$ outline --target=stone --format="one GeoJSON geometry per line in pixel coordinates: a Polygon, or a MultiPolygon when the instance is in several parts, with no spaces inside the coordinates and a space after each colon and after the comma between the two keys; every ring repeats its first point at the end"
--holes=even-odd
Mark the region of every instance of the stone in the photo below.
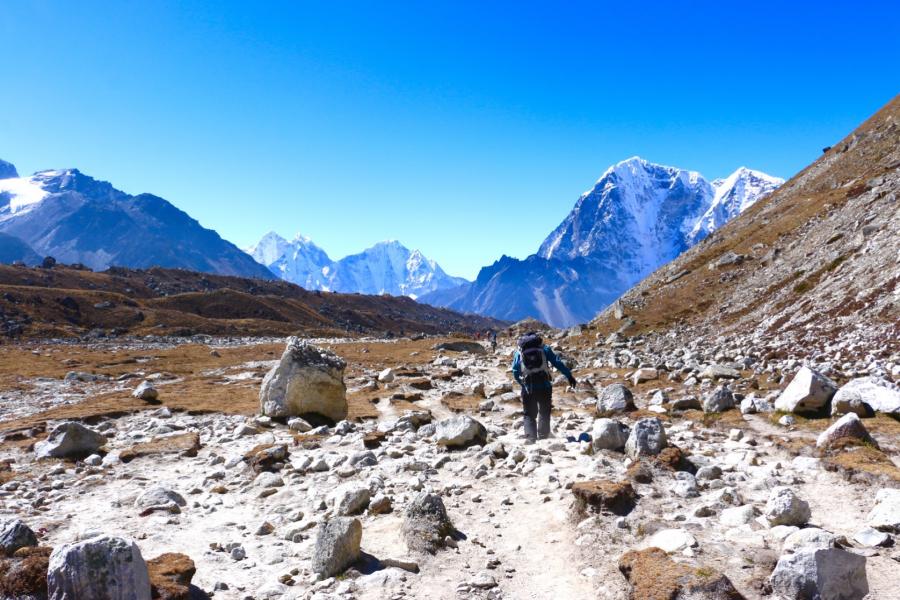
{"type": "Polygon", "coordinates": [[[708,465],[698,469],[695,476],[697,480],[704,481],[708,481],[721,479],[723,472],[719,466],[715,465],[708,465]]]}
{"type": "Polygon", "coordinates": [[[325,522],[319,527],[312,559],[312,570],[323,579],[338,575],[359,559],[361,551],[362,526],[359,520],[354,518],[338,517],[325,522]]]}
{"type": "Polygon", "coordinates": [[[875,496],[875,504],[867,518],[867,524],[871,527],[883,531],[896,533],[900,533],[900,489],[892,488],[886,488],[878,491],[875,496]]]}
{"type": "Polygon", "coordinates": [[[38,459],[51,458],[81,459],[98,452],[107,441],[104,436],[76,422],[71,421],[61,423],[55,426],[45,441],[35,444],[35,454],[38,459]]]}
{"type": "Polygon", "coordinates": [[[787,598],[798,598],[842,600],[861,600],[869,593],[866,572],[866,558],[862,556],[836,548],[823,549],[815,548],[802,548],[793,553],[781,556],[770,578],[770,582],[774,591],[787,598]]]}
{"type": "Polygon", "coordinates": [[[359,483],[352,482],[338,486],[329,496],[329,500],[333,505],[336,514],[340,516],[347,516],[360,514],[366,509],[369,504],[371,497],[371,493],[368,488],[359,483]]]}
{"type": "Polygon", "coordinates": [[[782,552],[794,552],[802,548],[808,547],[821,549],[834,548],[836,544],[836,536],[830,532],[814,527],[807,527],[791,533],[785,537],[782,547],[782,552]]]}
{"type": "Polygon", "coordinates": [[[491,589],[497,587],[497,581],[491,574],[481,570],[475,577],[468,581],[468,585],[480,589],[491,589]]]}
{"type": "Polygon", "coordinates": [[[817,448],[826,448],[843,438],[849,438],[862,441],[874,445],[878,446],[865,427],[857,414],[853,412],[848,412],[825,430],[818,436],[816,444],[817,448]]]}
{"type": "Polygon", "coordinates": [[[659,376],[658,369],[646,367],[637,369],[632,376],[632,381],[635,386],[643,382],[658,379],[659,376]]]}
{"type": "Polygon", "coordinates": [[[836,384],[823,375],[805,366],[799,370],[790,383],[782,392],[775,401],[775,409],[791,413],[817,411],[827,404],[837,390],[836,384]]]}
{"type": "Polygon", "coordinates": [[[736,527],[751,523],[759,515],[759,511],[752,505],[746,505],[742,506],[725,508],[721,511],[720,518],[720,522],[727,527],[736,527]]]}
{"type": "Polygon", "coordinates": [[[637,421],[631,430],[625,446],[625,451],[627,455],[633,459],[643,456],[656,455],[668,446],[666,435],[662,421],[655,417],[641,419],[637,421]]]}
{"type": "Polygon", "coordinates": [[[573,483],[571,490],[576,499],[575,506],[576,511],[580,513],[592,512],[609,513],[621,516],[626,516],[635,508],[638,497],[632,485],[628,481],[618,482],[606,480],[594,480],[590,481],[581,481],[573,483]]]}
{"type": "Polygon", "coordinates": [[[422,492],[413,499],[407,507],[401,527],[401,533],[409,550],[413,552],[434,554],[440,548],[444,546],[446,538],[454,536],[455,530],[440,496],[426,492],[422,492]]]}
{"type": "Polygon", "coordinates": [[[877,530],[870,527],[866,527],[857,532],[853,537],[853,540],[863,546],[872,547],[884,546],[889,545],[891,538],[889,534],[877,530]]]}
{"type": "Polygon", "coordinates": [[[386,368],[379,373],[377,380],[382,383],[390,383],[394,381],[396,376],[394,370],[390,368],[386,368]]]}
{"type": "Polygon", "coordinates": [[[700,376],[702,378],[715,380],[724,379],[738,379],[742,376],[739,371],[733,368],[722,365],[714,364],[706,367],[701,371],[700,376]]]}
{"type": "Polygon", "coordinates": [[[180,507],[186,506],[186,501],[181,495],[174,491],[160,486],[153,486],[148,488],[137,497],[135,501],[135,507],[142,509],[141,514],[145,515],[155,511],[166,511],[176,513],[180,512],[180,507]]]}
{"type": "Polygon", "coordinates": [[[313,429],[312,425],[305,420],[299,417],[296,417],[288,419],[287,424],[288,428],[292,431],[303,433],[309,432],[313,429]]]}
{"type": "Polygon", "coordinates": [[[669,408],[674,412],[690,410],[702,410],[702,405],[699,399],[694,396],[686,396],[681,398],[677,398],[672,401],[669,408]]]}
{"type": "Polygon", "coordinates": [[[598,414],[603,415],[617,413],[621,413],[635,409],[633,394],[626,386],[622,384],[614,383],[602,389],[601,393],[597,401],[596,408],[598,414]]]}
{"type": "Polygon", "coordinates": [[[393,506],[391,498],[383,494],[379,494],[372,498],[368,507],[368,512],[373,515],[382,514],[386,514],[392,512],[393,506]]]}
{"type": "Polygon", "coordinates": [[[763,513],[770,527],[778,525],[795,525],[800,526],[806,524],[811,516],[811,512],[808,503],[797,496],[789,487],[778,487],[773,490],[768,500],[763,513]]]}
{"type": "Polygon", "coordinates": [[[132,393],[132,397],[142,400],[150,402],[158,400],[159,393],[153,385],[147,381],[143,381],[132,393]]]}
{"type": "Polygon", "coordinates": [[[147,566],[136,544],[130,539],[107,535],[103,535],[83,541],[56,547],[50,556],[47,575],[48,597],[52,600],[83,600],[89,598],[99,600],[151,600],[151,587],[147,566]]]}
{"type": "Polygon", "coordinates": [[[740,410],[742,414],[771,413],[775,410],[773,405],[769,403],[766,399],[757,397],[755,394],[751,393],[740,401],[740,410]]]}
{"type": "Polygon", "coordinates": [[[177,553],[166,553],[147,561],[147,565],[151,588],[152,598],[162,600],[189,600],[197,596],[192,596],[191,583],[196,571],[196,567],[193,560],[188,555],[177,553]]]}
{"type": "Polygon", "coordinates": [[[851,380],[836,391],[832,401],[831,415],[838,415],[853,412],[862,417],[870,416],[875,412],[900,415],[900,387],[882,378],[874,377],[864,377],[851,380]]]}
{"type": "Polygon", "coordinates": [[[347,418],[348,409],[343,375],[346,365],[345,361],[333,353],[295,337],[291,337],[278,364],[269,371],[262,382],[259,395],[261,414],[276,418],[303,417],[309,420],[327,420],[331,425],[347,418]]]}
{"type": "Polygon", "coordinates": [[[487,352],[486,348],[480,343],[473,341],[454,340],[454,341],[443,342],[433,346],[433,350],[442,350],[452,352],[464,352],[474,354],[486,354],[487,352]]]}
{"type": "Polygon", "coordinates": [[[734,397],[730,389],[726,386],[722,386],[704,396],[702,405],[704,412],[711,413],[720,413],[735,407],[734,397]]]}
{"type": "Polygon", "coordinates": [[[627,426],[617,421],[607,418],[601,418],[594,421],[592,431],[592,445],[595,450],[608,449],[606,450],[623,451],[628,438],[629,430],[627,426]]]}
{"type": "Polygon", "coordinates": [[[474,445],[484,445],[487,440],[487,431],[483,424],[468,415],[458,415],[437,423],[434,438],[436,444],[450,448],[462,448],[474,445]]]}
{"type": "Polygon", "coordinates": [[[658,548],[669,554],[697,546],[697,541],[691,534],[682,529],[663,529],[653,534],[641,543],[640,549],[654,548],[658,548]]]}
{"type": "Polygon", "coordinates": [[[0,523],[0,557],[7,556],[12,556],[15,552],[21,548],[37,546],[38,542],[36,535],[22,520],[13,518],[0,523]]]}
{"type": "Polygon", "coordinates": [[[662,548],[652,547],[642,550],[632,550],[624,554],[619,560],[618,567],[632,588],[629,596],[631,600],[740,600],[744,597],[737,591],[726,576],[708,567],[699,567],[673,561],[662,548]]]}

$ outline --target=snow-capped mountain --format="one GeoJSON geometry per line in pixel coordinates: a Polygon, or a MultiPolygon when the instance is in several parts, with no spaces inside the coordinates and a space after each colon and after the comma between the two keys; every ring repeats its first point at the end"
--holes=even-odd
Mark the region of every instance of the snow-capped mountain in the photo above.
{"type": "Polygon", "coordinates": [[[5,162],[0,169],[11,177],[0,178],[0,232],[16,237],[42,256],[52,256],[62,263],[82,263],[96,270],[117,266],[144,268],[155,266],[181,268],[204,272],[272,279],[272,274],[231,243],[224,240],[214,231],[204,228],[194,219],[165,200],[150,194],[130,195],[114,188],[110,183],[96,180],[75,169],[40,171],[29,177],[18,177],[13,166],[5,162]]]}
{"type": "Polygon", "coordinates": [[[718,179],[712,182],[715,193],[711,205],[704,214],[695,224],[689,236],[691,245],[703,239],[732,218],[740,214],[755,203],[759,199],[771,193],[784,183],[784,179],[771,176],[761,172],[742,167],[724,179],[718,179]]]}
{"type": "Polygon", "coordinates": [[[567,217],[542,243],[536,255],[520,260],[505,257],[493,265],[482,270],[475,282],[457,289],[428,295],[421,301],[510,320],[534,317],[556,326],[566,326],[589,320],[636,283],[701,240],[712,231],[774,189],[782,181],[761,173],[742,168],[727,178],[711,184],[697,172],[654,164],[634,156],[607,169],[594,186],[580,197],[567,217]]]}
{"type": "Polygon", "coordinates": [[[418,249],[411,251],[397,241],[381,242],[359,253],[334,261],[308,238],[298,234],[291,242],[273,232],[269,232],[255,245],[246,251],[280,277],[309,289],[352,293],[404,295],[415,298],[425,293],[462,285],[466,280],[447,275],[435,261],[427,259],[418,249]]]}

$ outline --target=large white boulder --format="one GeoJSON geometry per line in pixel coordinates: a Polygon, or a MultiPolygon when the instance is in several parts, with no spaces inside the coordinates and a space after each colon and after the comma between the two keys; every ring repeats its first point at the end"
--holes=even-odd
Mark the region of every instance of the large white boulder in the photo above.
{"type": "Polygon", "coordinates": [[[800,526],[806,524],[811,516],[811,511],[808,503],[800,498],[789,487],[778,487],[772,491],[763,512],[764,516],[771,527],[782,525],[793,525],[800,526]]]}
{"type": "Polygon", "coordinates": [[[338,517],[323,523],[319,528],[312,558],[312,570],[322,578],[332,577],[339,574],[356,561],[360,555],[362,528],[360,521],[354,518],[338,517]]]}
{"type": "Polygon", "coordinates": [[[831,415],[838,415],[853,412],[861,416],[867,416],[873,412],[877,412],[900,415],[900,387],[884,379],[875,377],[864,377],[849,381],[836,392],[832,400],[831,415]]]}
{"type": "Polygon", "coordinates": [[[264,378],[259,395],[261,413],[267,416],[281,418],[304,416],[320,416],[335,423],[346,419],[348,410],[343,376],[346,365],[345,361],[330,351],[322,349],[296,337],[291,337],[279,362],[264,378]]]}
{"type": "Polygon", "coordinates": [[[837,548],[826,549],[810,547],[799,548],[795,553],[782,555],[769,579],[775,592],[785,598],[795,599],[862,600],[868,593],[865,557],[837,548]]]}
{"type": "Polygon", "coordinates": [[[607,418],[601,418],[594,421],[592,432],[592,445],[595,450],[605,449],[619,451],[623,450],[628,439],[629,431],[627,426],[615,420],[607,418]]]}
{"type": "Polygon", "coordinates": [[[818,448],[824,448],[829,446],[841,438],[851,438],[874,444],[874,441],[857,414],[853,412],[849,412],[839,419],[819,435],[816,444],[818,448]]]}
{"type": "Polygon", "coordinates": [[[655,417],[641,419],[635,423],[631,430],[625,446],[625,453],[634,460],[642,456],[650,456],[659,454],[668,444],[665,430],[661,421],[655,417]]]}
{"type": "Polygon", "coordinates": [[[825,406],[838,389],[835,383],[823,375],[804,366],[798,372],[790,383],[775,401],[775,409],[787,412],[804,412],[815,411],[825,406]]]}
{"type": "Polygon", "coordinates": [[[147,566],[136,544],[130,539],[112,536],[99,536],[81,542],[62,545],[55,548],[50,556],[47,581],[49,600],[151,600],[151,589],[147,566]]]}
{"type": "Polygon", "coordinates": [[[104,436],[76,422],[62,422],[55,426],[46,440],[35,444],[35,454],[37,458],[66,458],[75,459],[84,458],[97,452],[107,441],[104,436]]]}
{"type": "Polygon", "coordinates": [[[892,488],[886,488],[878,491],[875,497],[875,504],[868,516],[867,522],[869,526],[882,531],[900,533],[900,489],[892,488]]]}
{"type": "Polygon", "coordinates": [[[487,438],[487,431],[483,424],[468,415],[458,415],[437,423],[434,437],[436,444],[452,448],[458,448],[478,444],[483,445],[487,438]]]}

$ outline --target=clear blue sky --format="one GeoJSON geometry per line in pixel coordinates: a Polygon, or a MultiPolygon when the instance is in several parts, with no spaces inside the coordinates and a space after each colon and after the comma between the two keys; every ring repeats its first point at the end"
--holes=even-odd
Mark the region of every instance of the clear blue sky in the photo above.
{"type": "Polygon", "coordinates": [[[563,219],[577,198],[613,162],[635,155],[720,177],[743,165],[788,178],[900,91],[900,2],[845,2],[434,2],[120,2],[13,0],[0,8],[3,90],[0,99],[0,156],[28,173],[42,168],[75,167],[131,193],[152,192],[164,197],[242,247],[271,229],[288,236],[300,230],[337,258],[393,237],[439,261],[450,273],[469,277],[504,253],[524,258],[563,219]]]}

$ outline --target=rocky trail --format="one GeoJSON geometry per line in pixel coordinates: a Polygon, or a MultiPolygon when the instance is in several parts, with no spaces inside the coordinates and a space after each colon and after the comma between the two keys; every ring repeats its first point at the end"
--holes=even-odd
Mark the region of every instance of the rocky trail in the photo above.
{"type": "Polygon", "coordinates": [[[552,437],[529,446],[522,436],[520,401],[507,371],[516,331],[510,330],[495,355],[476,342],[438,339],[291,342],[207,341],[206,345],[122,343],[120,347],[31,345],[5,351],[21,365],[18,379],[0,372],[4,393],[0,483],[0,597],[25,598],[27,586],[49,585],[60,598],[85,597],[85,556],[101,556],[102,571],[145,591],[117,597],[150,598],[568,599],[745,598],[896,598],[899,553],[892,544],[900,528],[900,421],[897,356],[867,357],[838,366],[771,358],[740,340],[707,342],[650,337],[592,342],[585,332],[546,332],[549,339],[580,380],[574,391],[557,382],[552,437]],[[49,385],[64,399],[39,411],[24,409],[49,385]],[[81,373],[103,376],[89,383],[67,374],[76,360],[81,373]],[[332,424],[317,423],[310,401],[332,424]]]}

